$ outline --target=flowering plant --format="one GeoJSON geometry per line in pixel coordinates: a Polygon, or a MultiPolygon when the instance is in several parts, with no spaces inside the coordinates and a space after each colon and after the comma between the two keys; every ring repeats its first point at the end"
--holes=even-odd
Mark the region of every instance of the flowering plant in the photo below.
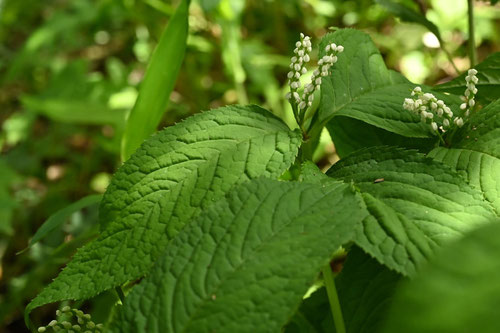
{"type": "MultiPolygon", "coordinates": [[[[301,80],[312,57],[313,42],[302,33],[294,51],[287,77],[290,90],[287,94],[297,126],[291,130],[281,119],[259,106],[229,106],[201,113],[161,131],[145,141],[115,174],[100,205],[101,235],[79,250],[59,276],[26,307],[27,323],[31,311],[48,303],[66,300],[84,300],[115,289],[119,297],[113,317],[104,325],[109,332],[321,332],[335,329],[337,333],[362,331],[360,327],[368,327],[370,332],[410,332],[423,315],[432,319],[439,309],[416,297],[434,288],[422,275],[425,271],[464,287],[446,266],[426,268],[439,248],[465,236],[464,247],[476,252],[486,251],[472,239],[484,237],[495,255],[500,255],[497,241],[489,239],[500,211],[500,99],[485,104],[481,89],[475,88],[481,71],[472,68],[455,82],[465,88],[464,97],[442,92],[442,87],[418,87],[400,74],[388,69],[370,37],[361,31],[343,28],[325,36],[321,42],[318,67],[302,90],[301,80]],[[341,159],[324,173],[312,161],[312,152],[324,127],[330,132],[341,159]],[[318,108],[313,107],[314,92],[321,99],[318,108]]],[[[60,329],[102,329],[79,311],[64,307],[59,314],[76,314],[77,325],[61,318],[39,328],[39,332],[60,329]]],[[[453,303],[457,295],[445,290],[441,298],[453,303]]],[[[487,305],[491,296],[480,294],[487,305]]]]}

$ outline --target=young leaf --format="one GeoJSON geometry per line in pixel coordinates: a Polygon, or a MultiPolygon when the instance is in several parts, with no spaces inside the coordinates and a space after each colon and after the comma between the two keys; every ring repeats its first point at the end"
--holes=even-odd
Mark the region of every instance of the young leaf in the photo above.
{"type": "MultiPolygon", "coordinates": [[[[433,138],[428,125],[422,123],[418,116],[404,110],[402,106],[404,100],[410,93],[414,86],[401,75],[386,68],[383,59],[378,50],[368,35],[360,31],[349,29],[343,29],[327,35],[323,39],[320,45],[320,50],[324,50],[327,44],[334,43],[344,45],[344,52],[338,56],[338,61],[332,70],[332,75],[325,77],[321,89],[321,101],[318,119],[319,124],[326,123],[335,144],[345,154],[353,151],[348,147],[354,145],[346,138],[345,129],[337,136],[337,130],[349,128],[349,132],[358,134],[352,139],[366,141],[358,133],[367,133],[372,137],[376,137],[382,144],[389,145],[400,144],[412,147],[422,146],[426,138],[433,138]],[[365,126],[357,128],[357,123],[365,126]],[[408,138],[413,138],[410,143],[408,138]]],[[[439,98],[445,101],[450,107],[459,105],[460,101],[457,97],[435,94],[439,98]]],[[[357,142],[354,147],[360,147],[357,142]]]]}
{"type": "Polygon", "coordinates": [[[391,147],[377,147],[365,149],[351,155],[336,164],[326,173],[331,177],[354,183],[360,190],[370,215],[363,221],[362,227],[357,232],[355,242],[362,248],[383,264],[405,275],[413,275],[420,263],[430,256],[434,249],[446,241],[461,235],[468,230],[488,221],[495,214],[488,202],[484,201],[481,192],[470,186],[455,172],[445,165],[434,161],[418,153],[391,147]]]}
{"type": "Polygon", "coordinates": [[[451,166],[457,170],[464,171],[470,184],[481,190],[484,194],[485,198],[491,203],[496,210],[498,216],[500,213],[500,100],[497,100],[478,112],[473,114],[466,124],[454,137],[459,140],[453,142],[451,148],[439,147],[430,152],[429,156],[435,159],[451,166]]]}
{"type": "Polygon", "coordinates": [[[205,210],[199,219],[180,232],[168,246],[150,275],[131,291],[111,330],[123,332],[203,332],[232,333],[277,332],[293,313],[310,285],[338,247],[352,238],[355,225],[359,223],[366,214],[359,196],[350,185],[332,181],[324,185],[295,182],[280,182],[267,179],[259,179],[242,185],[230,192],[226,199],[218,202],[205,210]]]}
{"type": "Polygon", "coordinates": [[[86,299],[106,290],[143,276],[151,267],[169,240],[204,207],[221,197],[234,185],[261,176],[277,178],[292,164],[301,141],[300,133],[290,131],[286,125],[269,112],[256,106],[231,106],[198,114],[172,127],[167,128],[149,139],[136,152],[115,174],[103,198],[100,209],[101,232],[99,238],[79,250],[73,259],[54,281],[28,305],[26,312],[44,304],[66,299],[86,299]]]}
{"type": "Polygon", "coordinates": [[[190,0],[182,0],[174,14],[170,19],[154,51],[146,72],[145,76],[141,84],[139,94],[135,105],[128,117],[125,131],[122,141],[122,160],[128,159],[133,152],[139,147],[142,142],[155,132],[167,105],[172,91],[174,87],[184,57],[188,32],[188,11],[190,0]]]}
{"type": "Polygon", "coordinates": [[[500,233],[500,225],[498,221],[473,231],[458,241],[445,248],[412,280],[402,285],[396,294],[385,332],[390,333],[402,332],[409,333],[436,332],[445,333],[468,332],[495,333],[500,331],[498,300],[500,299],[500,243],[497,238],[500,233]]]}
{"type": "MultiPolygon", "coordinates": [[[[478,92],[476,95],[479,100],[490,102],[500,98],[500,52],[496,52],[489,56],[485,60],[474,67],[479,72],[475,75],[480,79],[476,85],[478,92]]],[[[463,73],[463,74],[448,82],[433,87],[433,90],[452,93],[456,95],[463,95],[466,88],[466,83],[465,78],[468,73],[463,73]]]]}
{"type": "MultiPolygon", "coordinates": [[[[345,264],[335,282],[337,289],[342,312],[346,327],[347,333],[373,333],[380,332],[397,284],[402,277],[381,264],[357,247],[353,247],[349,252],[345,264]]],[[[285,329],[284,333],[299,333],[308,332],[321,333],[334,332],[334,326],[327,294],[325,288],[320,288],[302,303],[299,309],[285,329]]]]}
{"type": "Polygon", "coordinates": [[[90,195],[83,198],[58,211],[49,217],[36,232],[30,241],[27,249],[31,247],[36,243],[42,239],[48,234],[55,229],[59,227],[74,213],[82,209],[100,202],[102,198],[102,195],[90,195]]]}

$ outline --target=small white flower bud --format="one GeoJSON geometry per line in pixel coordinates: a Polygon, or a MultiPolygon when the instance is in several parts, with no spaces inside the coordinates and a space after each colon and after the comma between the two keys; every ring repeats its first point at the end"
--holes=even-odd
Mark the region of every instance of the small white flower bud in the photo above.
{"type": "Polygon", "coordinates": [[[66,312],[70,311],[71,307],[70,309],[70,306],[64,306],[61,310],[63,311],[61,312],[66,312]]]}
{"type": "Polygon", "coordinates": [[[289,91],[285,96],[286,99],[289,100],[291,99],[291,94],[289,91]]]}
{"type": "Polygon", "coordinates": [[[53,327],[58,324],[57,320],[52,320],[48,325],[48,326],[53,327]]]}
{"type": "Polygon", "coordinates": [[[342,45],[338,45],[336,49],[337,49],[337,52],[342,53],[344,51],[344,47],[342,45]]]}
{"type": "Polygon", "coordinates": [[[461,111],[462,110],[465,110],[467,106],[466,103],[462,103],[460,106],[461,111]]]}
{"type": "Polygon", "coordinates": [[[306,105],[306,104],[303,100],[301,103],[300,101],[299,108],[301,109],[305,109],[306,105]]]}
{"type": "Polygon", "coordinates": [[[443,121],[443,126],[448,127],[450,125],[449,120],[445,118],[443,121]]]}
{"type": "Polygon", "coordinates": [[[443,115],[443,111],[444,112],[442,108],[438,108],[436,111],[437,115],[440,117],[444,116],[443,115]]]}
{"type": "Polygon", "coordinates": [[[417,92],[421,92],[421,90],[422,92],[421,87],[418,86],[414,88],[413,91],[417,92]]]}
{"type": "Polygon", "coordinates": [[[337,46],[335,43],[331,43],[333,44],[330,44],[330,46],[332,50],[336,50],[337,46]]]}
{"type": "Polygon", "coordinates": [[[307,73],[307,70],[304,66],[301,70],[302,75],[303,74],[307,73]]]}
{"type": "Polygon", "coordinates": [[[478,73],[476,69],[469,69],[468,72],[469,75],[476,75],[478,73]]]}
{"type": "Polygon", "coordinates": [[[430,106],[431,104],[431,109],[436,109],[438,107],[437,104],[438,103],[432,102],[431,102],[430,106]]]}
{"type": "Polygon", "coordinates": [[[329,52],[331,47],[329,44],[325,47],[325,51],[328,52],[329,52]]]}
{"type": "Polygon", "coordinates": [[[300,78],[301,74],[298,72],[295,73],[295,78],[298,79],[300,78]]]}
{"type": "Polygon", "coordinates": [[[463,125],[463,119],[461,118],[456,118],[455,117],[454,122],[458,127],[462,127],[463,125]]]}
{"type": "Polygon", "coordinates": [[[338,59],[337,56],[333,56],[332,55],[331,60],[332,63],[336,63],[338,59]]]}
{"type": "Polygon", "coordinates": [[[299,71],[301,68],[300,63],[299,65],[298,63],[294,65],[294,67],[295,71],[299,71]]]}
{"type": "Polygon", "coordinates": [[[310,61],[310,56],[307,54],[305,54],[303,58],[304,62],[306,62],[306,63],[310,61]]]}
{"type": "Polygon", "coordinates": [[[299,41],[297,41],[295,45],[297,48],[301,47],[302,43],[299,41]]]}
{"type": "Polygon", "coordinates": [[[437,131],[438,129],[437,124],[435,122],[431,122],[431,126],[434,131],[437,131]]]}
{"type": "Polygon", "coordinates": [[[290,80],[294,75],[294,72],[293,71],[289,71],[291,72],[288,72],[287,76],[290,80]]]}
{"type": "Polygon", "coordinates": [[[314,84],[315,82],[315,85],[319,85],[317,86],[321,85],[322,81],[322,79],[323,78],[319,77],[315,80],[314,84]]]}
{"type": "Polygon", "coordinates": [[[42,327],[44,326],[40,327],[39,327],[37,331],[41,333],[46,332],[46,327],[42,327]]]}
{"type": "Polygon", "coordinates": [[[300,36],[303,40],[305,36],[303,33],[300,33],[300,36]]]}
{"type": "Polygon", "coordinates": [[[469,101],[469,106],[472,107],[475,105],[475,101],[476,100],[472,99],[470,100],[469,101]]]}
{"type": "Polygon", "coordinates": [[[294,92],[293,95],[294,99],[297,100],[300,98],[299,94],[296,92],[294,92]]]}

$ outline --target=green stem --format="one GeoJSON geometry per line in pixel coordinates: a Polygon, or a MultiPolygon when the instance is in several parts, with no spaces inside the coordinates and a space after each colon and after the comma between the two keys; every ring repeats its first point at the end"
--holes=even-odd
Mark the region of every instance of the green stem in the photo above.
{"type": "Polygon", "coordinates": [[[116,289],[115,290],[122,304],[124,304],[125,300],[125,296],[126,297],[124,293],[123,292],[122,288],[119,286],[114,288],[116,289]]]}
{"type": "Polygon", "coordinates": [[[469,38],[468,43],[469,51],[470,67],[474,67],[476,65],[477,61],[475,45],[474,19],[474,9],[473,0],[468,0],[468,16],[469,38]]]}
{"type": "Polygon", "coordinates": [[[440,40],[440,47],[442,51],[443,51],[454,69],[457,74],[460,74],[460,72],[458,68],[454,62],[452,57],[450,53],[445,47],[442,40],[440,40]]]}
{"type": "Polygon", "coordinates": [[[322,270],[324,281],[326,287],[330,305],[331,311],[333,317],[334,323],[336,329],[336,333],[346,333],[346,331],[342,313],[340,304],[331,268],[329,262],[322,270]]]}

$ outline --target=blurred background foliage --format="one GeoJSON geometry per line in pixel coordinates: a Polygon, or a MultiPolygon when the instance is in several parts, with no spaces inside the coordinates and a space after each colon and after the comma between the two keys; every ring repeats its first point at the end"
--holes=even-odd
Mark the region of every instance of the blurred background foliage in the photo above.
{"type": "MultiPolygon", "coordinates": [[[[179,1],[145,0],[0,0],[0,152],[0,332],[26,332],[22,316],[24,307],[57,273],[78,247],[97,234],[97,203],[66,215],[62,227],[54,229],[42,240],[21,254],[38,228],[49,216],[85,196],[104,192],[112,174],[120,164],[120,143],[127,113],[133,106],[150,56],[163,30],[179,1]]],[[[310,35],[316,42],[333,27],[351,27],[368,32],[379,47],[389,67],[398,70],[415,83],[436,84],[457,75],[436,36],[419,24],[404,22],[390,13],[376,1],[304,0],[193,0],[190,9],[187,51],[182,68],[160,127],[171,125],[196,112],[233,103],[255,103],[265,106],[293,126],[293,115],[284,100],[289,59],[300,31],[310,35]]],[[[467,0],[401,0],[396,2],[424,14],[440,31],[443,45],[461,72],[469,67],[466,53],[467,27],[467,0]]],[[[475,4],[477,48],[480,61],[493,52],[500,51],[500,6],[477,0],[475,4]]],[[[110,291],[85,304],[97,321],[104,321],[117,296],[110,291]]],[[[334,147],[325,134],[314,157],[321,166],[331,165],[336,159],[334,147]]],[[[37,311],[33,321],[45,323],[52,319],[54,308],[37,311]]]]}

